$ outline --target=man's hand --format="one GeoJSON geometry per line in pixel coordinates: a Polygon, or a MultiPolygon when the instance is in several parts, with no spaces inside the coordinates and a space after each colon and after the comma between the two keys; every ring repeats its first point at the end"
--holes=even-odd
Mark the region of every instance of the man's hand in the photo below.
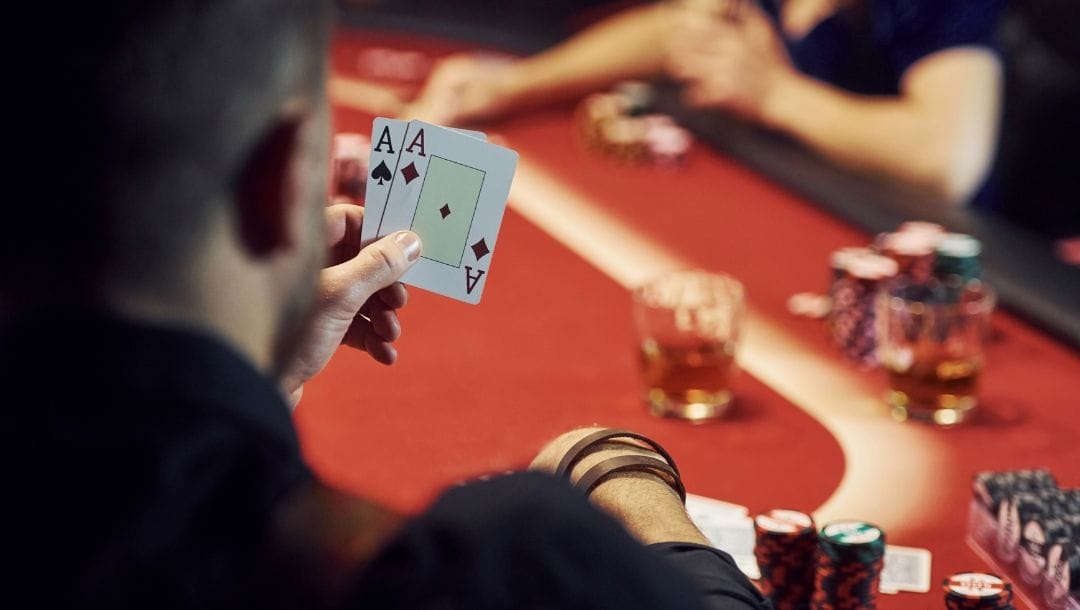
{"type": "Polygon", "coordinates": [[[330,266],[322,270],[319,290],[309,333],[291,367],[281,378],[282,387],[294,406],[299,399],[303,384],[324,368],[339,345],[344,344],[366,351],[376,361],[389,365],[396,361],[397,353],[392,344],[402,333],[396,311],[407,303],[407,291],[397,280],[419,259],[421,248],[419,237],[415,233],[404,231],[390,235],[360,249],[360,231],[363,219],[363,208],[349,204],[336,204],[326,208],[330,266]]]}
{"type": "Polygon", "coordinates": [[[505,111],[509,102],[506,87],[508,68],[513,64],[505,60],[468,54],[462,54],[449,57],[439,62],[429,77],[422,91],[413,102],[405,107],[401,114],[403,119],[418,119],[441,125],[456,125],[471,121],[493,118],[505,111]]]}
{"type": "Polygon", "coordinates": [[[786,79],[796,74],[780,38],[771,20],[755,3],[747,3],[736,18],[728,19],[704,17],[698,14],[685,14],[678,17],[668,49],[666,68],[671,75],[685,82],[685,99],[694,106],[729,110],[753,120],[762,120],[766,117],[765,106],[773,100],[786,79]]]}

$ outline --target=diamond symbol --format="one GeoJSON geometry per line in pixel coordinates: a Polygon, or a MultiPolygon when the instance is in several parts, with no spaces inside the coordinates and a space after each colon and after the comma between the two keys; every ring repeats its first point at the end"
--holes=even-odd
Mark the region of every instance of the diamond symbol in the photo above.
{"type": "Polygon", "coordinates": [[[402,169],[401,172],[407,184],[419,177],[419,173],[416,168],[414,163],[410,162],[407,166],[402,169]]]}
{"type": "Polygon", "coordinates": [[[485,241],[482,237],[479,241],[471,245],[475,257],[478,261],[490,253],[490,251],[485,241]]]}
{"type": "Polygon", "coordinates": [[[439,212],[444,219],[451,214],[451,210],[448,204],[444,204],[439,210],[439,212]]]}

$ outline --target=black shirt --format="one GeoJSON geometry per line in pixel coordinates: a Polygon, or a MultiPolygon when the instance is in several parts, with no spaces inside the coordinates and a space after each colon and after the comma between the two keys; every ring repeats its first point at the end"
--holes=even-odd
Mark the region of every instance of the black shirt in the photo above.
{"type": "MultiPolygon", "coordinates": [[[[297,557],[285,570],[275,561],[275,509],[314,477],[303,462],[289,411],[275,386],[218,339],[188,330],[149,327],[95,315],[54,311],[0,320],[0,373],[15,423],[6,428],[11,441],[8,501],[15,508],[12,556],[18,565],[9,597],[34,600],[39,607],[118,608],[235,608],[325,605],[323,598],[296,599],[292,582],[313,579],[303,571],[322,569],[297,557]]],[[[670,544],[644,548],[562,481],[534,473],[511,475],[450,490],[426,512],[409,522],[356,578],[347,606],[371,608],[709,608],[737,610],[769,607],[726,554],[700,545],[670,544]]]]}

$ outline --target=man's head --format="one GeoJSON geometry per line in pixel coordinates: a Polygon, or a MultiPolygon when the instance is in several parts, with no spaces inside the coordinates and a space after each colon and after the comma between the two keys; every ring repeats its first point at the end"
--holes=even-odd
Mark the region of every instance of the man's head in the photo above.
{"type": "Polygon", "coordinates": [[[124,292],[181,300],[206,287],[197,276],[207,257],[222,254],[221,240],[231,240],[239,260],[265,266],[281,283],[282,302],[265,304],[279,309],[284,327],[294,326],[310,296],[322,250],[321,208],[325,186],[326,120],[324,85],[329,3],[322,0],[117,0],[91,3],[66,3],[47,19],[27,19],[26,24],[41,24],[40,45],[26,49],[35,61],[25,82],[28,110],[21,116],[32,129],[24,141],[30,179],[41,196],[20,206],[4,242],[1,296],[9,303],[53,300],[99,302],[124,292]]]}

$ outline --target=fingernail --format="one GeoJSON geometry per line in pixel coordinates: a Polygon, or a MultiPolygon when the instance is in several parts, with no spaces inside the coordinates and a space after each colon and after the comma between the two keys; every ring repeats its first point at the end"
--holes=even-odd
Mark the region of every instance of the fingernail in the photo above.
{"type": "Polygon", "coordinates": [[[410,231],[400,231],[394,238],[395,242],[402,248],[409,262],[414,262],[419,258],[421,251],[421,242],[418,235],[410,231]]]}

